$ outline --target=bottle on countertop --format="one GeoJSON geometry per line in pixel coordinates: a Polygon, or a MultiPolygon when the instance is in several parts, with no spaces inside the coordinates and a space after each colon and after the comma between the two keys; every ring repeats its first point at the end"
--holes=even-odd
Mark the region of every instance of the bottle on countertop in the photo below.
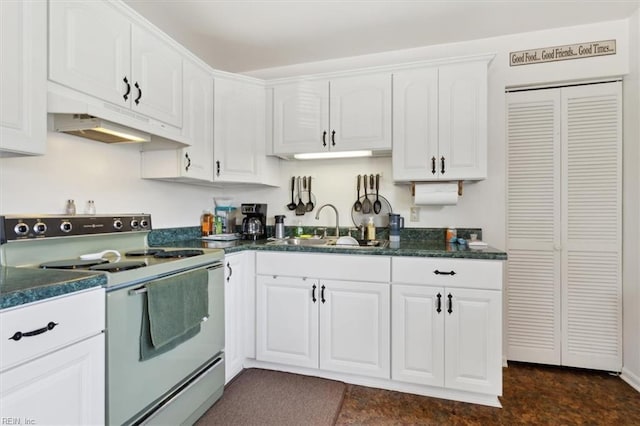
{"type": "Polygon", "coordinates": [[[76,213],[76,208],[75,203],[73,199],[68,199],[67,202],[65,211],[67,215],[75,215],[76,213]]]}
{"type": "Polygon", "coordinates": [[[276,215],[275,218],[275,238],[278,239],[283,239],[285,235],[284,221],[285,217],[284,215],[276,215]]]}
{"type": "Polygon", "coordinates": [[[370,217],[366,227],[367,231],[367,235],[366,239],[369,240],[375,240],[376,238],[376,229],[375,225],[373,221],[373,217],[370,217]]]}
{"type": "Polygon", "coordinates": [[[210,210],[203,210],[203,213],[201,217],[201,236],[207,236],[212,235],[213,231],[213,226],[214,220],[213,215],[210,210]]]}

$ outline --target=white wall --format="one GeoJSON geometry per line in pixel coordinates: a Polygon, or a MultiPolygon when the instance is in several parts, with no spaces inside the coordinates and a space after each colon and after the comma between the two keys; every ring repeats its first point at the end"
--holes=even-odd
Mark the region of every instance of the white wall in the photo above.
{"type": "Polygon", "coordinates": [[[188,185],[151,181],[140,179],[140,157],[138,145],[121,144],[112,145],[58,133],[49,133],[46,155],[37,157],[12,157],[0,159],[0,214],[42,213],[59,214],[64,212],[66,200],[70,198],[75,200],[78,213],[83,213],[87,199],[94,200],[98,214],[145,212],[151,213],[154,228],[198,225],[202,209],[212,207],[212,198],[219,190],[188,185]]]}
{"type": "Polygon", "coordinates": [[[630,59],[631,71],[624,81],[623,92],[625,113],[624,118],[624,152],[623,221],[623,321],[624,361],[623,378],[628,381],[640,391],[640,261],[640,193],[640,130],[640,10],[630,19],[630,59]]]}

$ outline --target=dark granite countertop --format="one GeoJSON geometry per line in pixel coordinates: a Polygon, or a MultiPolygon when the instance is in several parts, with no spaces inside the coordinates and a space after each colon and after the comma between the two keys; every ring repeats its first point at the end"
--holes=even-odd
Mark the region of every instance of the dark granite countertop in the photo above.
{"type": "Polygon", "coordinates": [[[473,259],[506,260],[508,256],[505,252],[490,246],[480,249],[470,249],[467,245],[463,246],[456,244],[449,244],[442,241],[417,241],[413,240],[401,241],[398,248],[353,248],[330,246],[295,246],[271,244],[266,240],[256,242],[239,240],[228,242],[222,242],[194,239],[195,240],[172,241],[170,245],[193,248],[198,247],[221,248],[228,254],[248,250],[296,252],[345,254],[396,256],[429,257],[462,258],[473,259]]]}
{"type": "Polygon", "coordinates": [[[3,309],[87,289],[106,285],[107,279],[105,274],[82,271],[76,271],[45,269],[37,269],[0,266],[0,309],[3,309]]]}

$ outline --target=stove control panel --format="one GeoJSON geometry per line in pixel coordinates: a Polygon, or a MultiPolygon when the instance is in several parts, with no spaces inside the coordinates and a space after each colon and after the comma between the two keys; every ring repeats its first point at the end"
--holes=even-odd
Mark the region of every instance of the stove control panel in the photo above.
{"type": "Polygon", "coordinates": [[[77,236],[129,232],[147,232],[151,230],[151,217],[147,214],[127,214],[125,215],[86,215],[66,216],[44,215],[37,216],[33,215],[27,215],[23,216],[15,215],[0,216],[0,244],[12,241],[43,238],[77,236]]]}

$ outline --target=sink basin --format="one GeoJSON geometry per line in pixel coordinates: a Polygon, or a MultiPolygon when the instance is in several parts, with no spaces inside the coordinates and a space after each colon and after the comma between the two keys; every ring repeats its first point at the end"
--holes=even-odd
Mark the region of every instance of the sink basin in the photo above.
{"type": "Polygon", "coordinates": [[[364,249],[383,248],[388,247],[390,241],[386,240],[357,240],[358,245],[353,245],[343,244],[345,245],[338,244],[334,241],[330,242],[327,244],[333,247],[351,249],[364,249]]]}
{"type": "Polygon", "coordinates": [[[387,240],[375,240],[371,241],[363,240],[357,240],[358,245],[348,245],[336,244],[336,238],[303,238],[293,237],[267,243],[270,245],[281,245],[305,247],[331,247],[349,249],[366,249],[383,248],[388,247],[389,243],[387,240]]]}
{"type": "Polygon", "coordinates": [[[329,240],[320,238],[299,238],[295,237],[293,238],[289,238],[282,240],[282,243],[286,245],[299,246],[318,246],[327,245],[329,242],[329,240]]]}

